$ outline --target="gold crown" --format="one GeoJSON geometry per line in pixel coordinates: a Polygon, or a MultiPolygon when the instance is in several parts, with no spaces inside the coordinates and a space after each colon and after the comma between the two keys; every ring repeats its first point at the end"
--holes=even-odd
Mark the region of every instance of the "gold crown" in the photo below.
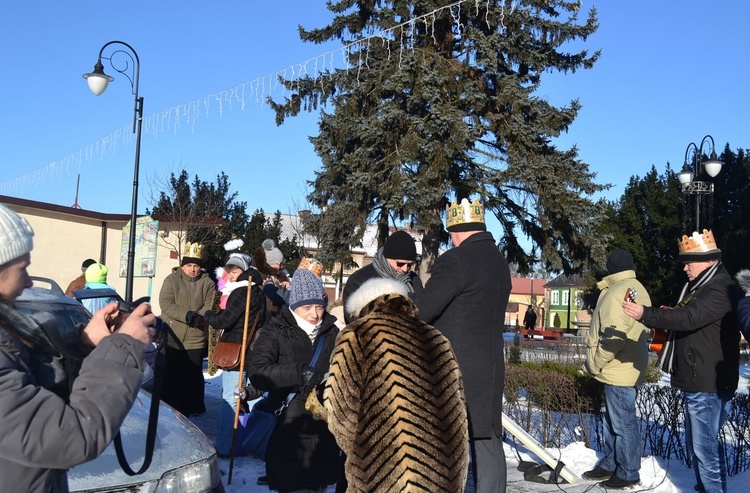
{"type": "Polygon", "coordinates": [[[305,257],[300,261],[299,268],[310,270],[315,276],[320,277],[323,272],[323,264],[315,258],[305,257]]]}
{"type": "Polygon", "coordinates": [[[184,250],[183,257],[186,257],[202,259],[202,253],[203,245],[196,243],[186,243],[184,250]]]}
{"type": "Polygon", "coordinates": [[[713,235],[711,231],[704,229],[703,234],[699,234],[697,231],[692,233],[692,236],[683,235],[682,239],[678,241],[680,253],[685,253],[689,254],[694,253],[703,253],[717,250],[718,248],[713,235]]]}
{"type": "Polygon", "coordinates": [[[470,223],[485,223],[484,216],[484,208],[477,198],[471,204],[465,197],[459,204],[452,202],[447,208],[447,213],[446,226],[449,230],[452,227],[470,223]]]}

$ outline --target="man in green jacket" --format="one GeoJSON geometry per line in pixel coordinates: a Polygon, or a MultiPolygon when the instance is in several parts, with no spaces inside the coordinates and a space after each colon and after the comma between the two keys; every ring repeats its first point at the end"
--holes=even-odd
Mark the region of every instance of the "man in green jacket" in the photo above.
{"type": "Polygon", "coordinates": [[[605,384],[606,413],[603,425],[604,445],[604,456],[592,470],[583,473],[584,479],[601,480],[601,486],[606,489],[622,489],[638,484],[641,454],[640,434],[635,410],[636,386],[644,380],[648,363],[648,329],[641,323],[626,315],[621,306],[626,296],[637,297],[639,304],[650,306],[650,298],[644,287],[636,278],[633,256],[628,250],[618,249],[611,252],[607,260],[608,275],[597,284],[601,292],[595,308],[586,342],[587,350],[585,369],[599,381],[605,384]]]}
{"type": "Polygon", "coordinates": [[[202,245],[188,243],[179,268],[175,267],[170,275],[165,278],[159,297],[162,318],[170,327],[166,350],[167,365],[165,375],[163,400],[186,416],[205,412],[203,366],[203,354],[206,342],[201,313],[213,308],[216,292],[214,283],[202,269],[202,245]]]}

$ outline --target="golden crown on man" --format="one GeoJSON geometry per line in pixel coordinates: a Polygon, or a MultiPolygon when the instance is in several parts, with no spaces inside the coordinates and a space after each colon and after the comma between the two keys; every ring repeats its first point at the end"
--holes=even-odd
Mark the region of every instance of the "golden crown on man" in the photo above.
{"type": "Polygon", "coordinates": [[[463,198],[460,203],[452,202],[446,208],[447,215],[446,222],[446,228],[451,231],[486,230],[484,215],[484,207],[478,199],[475,199],[470,203],[467,198],[463,198]]]}

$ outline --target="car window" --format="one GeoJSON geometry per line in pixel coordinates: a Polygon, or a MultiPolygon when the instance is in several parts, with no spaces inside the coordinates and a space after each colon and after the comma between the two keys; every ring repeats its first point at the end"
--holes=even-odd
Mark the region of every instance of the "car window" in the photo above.
{"type": "Polygon", "coordinates": [[[20,312],[38,319],[42,313],[49,314],[44,317],[50,316],[54,317],[54,326],[63,338],[66,340],[76,339],[78,336],[74,334],[78,325],[88,323],[90,317],[81,305],[70,303],[53,303],[35,300],[27,302],[21,301],[17,302],[15,308],[20,312]]]}

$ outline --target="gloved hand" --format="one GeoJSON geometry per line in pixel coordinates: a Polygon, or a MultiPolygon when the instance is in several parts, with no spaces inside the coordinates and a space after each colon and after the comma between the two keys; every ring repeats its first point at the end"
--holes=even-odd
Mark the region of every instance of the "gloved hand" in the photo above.
{"type": "Polygon", "coordinates": [[[194,311],[188,311],[185,318],[186,324],[190,327],[196,327],[197,324],[200,316],[198,312],[194,311]]]}
{"type": "Polygon", "coordinates": [[[309,386],[313,386],[317,385],[322,382],[324,376],[324,372],[314,367],[309,365],[305,365],[302,370],[301,374],[303,383],[303,385],[309,386]]]}

